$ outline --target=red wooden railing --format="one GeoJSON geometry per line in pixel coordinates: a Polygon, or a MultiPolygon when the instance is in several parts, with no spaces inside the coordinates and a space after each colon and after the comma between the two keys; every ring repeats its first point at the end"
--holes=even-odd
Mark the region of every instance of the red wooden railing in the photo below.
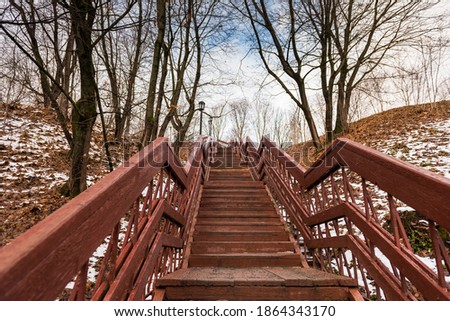
{"type": "MultiPolygon", "coordinates": [[[[311,253],[312,265],[323,270],[356,278],[360,281],[362,294],[369,298],[397,300],[423,299],[434,300],[450,300],[448,277],[450,265],[448,244],[440,237],[450,232],[450,182],[446,179],[389,157],[348,140],[338,140],[308,171],[300,166],[288,155],[264,137],[258,149],[250,142],[236,145],[252,167],[255,178],[265,181],[297,237],[304,242],[305,253],[311,253]],[[409,206],[426,218],[424,227],[428,230],[432,244],[431,255],[436,262],[432,269],[414,254],[397,208],[400,202],[409,206]],[[382,215],[389,215],[392,233],[382,226],[382,215]]],[[[31,229],[0,250],[0,300],[46,300],[61,299],[84,300],[138,300],[155,298],[155,280],[180,268],[186,255],[186,242],[191,231],[192,218],[200,199],[201,182],[208,173],[208,161],[213,155],[213,142],[198,140],[187,166],[182,165],[165,139],[159,138],[120,167],[31,229]]]]}
{"type": "Polygon", "coordinates": [[[249,141],[241,145],[241,152],[253,166],[254,177],[266,182],[287,220],[295,229],[298,239],[304,242],[305,252],[311,252],[313,266],[329,272],[350,276],[359,280],[362,294],[369,299],[410,300],[420,299],[435,300],[450,300],[450,277],[449,240],[443,241],[441,235],[450,235],[450,180],[413,166],[346,139],[338,139],[310,169],[305,169],[268,139],[263,137],[259,148],[249,141]],[[431,256],[435,261],[434,267],[427,266],[413,251],[397,208],[405,203],[426,219],[422,227],[427,229],[432,243],[431,256]],[[392,233],[382,226],[382,220],[387,216],[390,220],[392,233]]]}
{"type": "Polygon", "coordinates": [[[200,185],[205,171],[205,160],[210,144],[198,140],[186,166],[182,165],[165,138],[159,138],[106,177],[0,250],[0,300],[49,300],[60,299],[83,300],[132,300],[153,299],[155,291],[155,280],[181,267],[192,216],[198,205],[200,185]],[[93,265],[98,265],[95,273],[93,265]]]}

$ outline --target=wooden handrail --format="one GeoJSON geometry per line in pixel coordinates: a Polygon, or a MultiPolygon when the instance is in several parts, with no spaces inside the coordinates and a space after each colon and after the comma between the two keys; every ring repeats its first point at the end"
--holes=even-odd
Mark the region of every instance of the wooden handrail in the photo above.
{"type": "MultiPolygon", "coordinates": [[[[71,296],[76,299],[84,299],[86,288],[86,279],[88,261],[92,254],[104,241],[107,236],[108,246],[100,275],[93,296],[99,299],[106,298],[123,299],[134,289],[142,288],[144,284],[136,284],[132,276],[136,272],[126,268],[128,266],[140,266],[145,263],[156,237],[160,231],[161,218],[167,218],[167,223],[177,227],[169,229],[175,234],[163,237],[163,241],[178,237],[181,243],[176,243],[178,248],[185,241],[183,227],[190,224],[192,207],[197,203],[190,198],[196,197],[201,182],[203,154],[203,141],[197,141],[194,153],[190,158],[188,163],[184,168],[165,138],[158,138],[115,170],[42,221],[18,237],[8,245],[0,249],[0,300],[53,300],[61,294],[67,284],[78,274],[75,291],[82,293],[71,296]],[[127,285],[118,296],[109,291],[116,289],[118,284],[122,284],[126,280],[127,285]],[[147,253],[144,257],[136,253],[147,253]],[[124,226],[124,219],[128,221],[124,226]]],[[[159,273],[171,272],[167,270],[159,273]]]]}
{"type": "MultiPolygon", "coordinates": [[[[358,273],[370,273],[377,285],[383,289],[387,299],[416,299],[415,295],[405,283],[410,282],[424,298],[434,300],[450,300],[450,287],[444,276],[445,267],[450,271],[450,259],[446,248],[436,229],[435,224],[446,231],[450,231],[450,217],[447,212],[450,207],[450,180],[381,153],[347,139],[337,139],[308,170],[299,165],[296,161],[267,138],[263,137],[258,148],[249,139],[241,147],[242,153],[252,165],[254,176],[266,181],[275,198],[281,203],[291,222],[313,255],[314,261],[321,269],[332,271],[338,266],[341,274],[345,272],[350,276],[356,278],[358,273]],[[414,209],[429,220],[428,228],[433,245],[433,254],[436,258],[437,272],[433,271],[420,261],[413,253],[403,225],[395,207],[395,200],[399,200],[414,209]],[[386,201],[393,228],[392,234],[382,227],[376,214],[368,184],[386,194],[386,201]],[[348,172],[359,179],[352,184],[361,184],[360,193],[353,191],[348,172]],[[391,266],[386,266],[374,255],[377,249],[390,261],[391,266]],[[343,253],[349,249],[357,260],[350,265],[343,253]],[[354,229],[359,230],[364,239],[353,236],[354,229]],[[330,259],[336,264],[332,268],[330,259]],[[352,271],[360,268],[360,272],[352,271]]],[[[377,298],[383,298],[377,289],[377,298]]],[[[365,283],[365,292],[369,290],[365,283]]]]}
{"type": "Polygon", "coordinates": [[[310,189],[322,181],[332,173],[336,171],[336,167],[348,167],[352,170],[378,186],[383,190],[407,204],[448,230],[450,230],[450,215],[444,215],[446,209],[450,209],[450,181],[442,176],[386,155],[348,139],[337,139],[307,171],[265,136],[262,141],[263,145],[270,149],[272,154],[279,162],[283,163],[285,167],[299,182],[304,189],[310,189]]]}

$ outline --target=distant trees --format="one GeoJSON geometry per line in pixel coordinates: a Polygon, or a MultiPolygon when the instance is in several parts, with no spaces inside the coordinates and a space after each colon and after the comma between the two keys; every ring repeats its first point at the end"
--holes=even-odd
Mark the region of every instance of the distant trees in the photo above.
{"type": "MultiPolygon", "coordinates": [[[[123,18],[123,23],[126,27],[117,28],[114,32],[110,32],[101,38],[99,46],[96,47],[97,53],[106,72],[108,79],[99,89],[106,92],[105,98],[113,115],[114,126],[113,131],[115,140],[120,141],[125,137],[129,138],[133,108],[136,107],[139,94],[136,89],[139,78],[143,76],[142,71],[142,65],[144,61],[146,51],[150,45],[150,41],[153,30],[152,21],[153,21],[154,1],[149,1],[137,0],[135,5],[127,16],[123,18]]],[[[106,30],[123,11],[125,3],[121,2],[107,2],[99,8],[99,20],[97,24],[100,30],[106,30]]]]}
{"type": "Polygon", "coordinates": [[[91,0],[79,0],[68,3],[64,1],[53,0],[47,3],[30,1],[26,2],[11,0],[2,13],[4,18],[0,26],[3,33],[37,68],[40,81],[42,99],[44,104],[52,107],[58,117],[58,121],[70,147],[70,161],[71,165],[67,193],[72,197],[77,195],[86,188],[87,167],[92,131],[97,115],[97,74],[94,63],[94,47],[129,11],[134,5],[135,1],[128,2],[123,14],[108,25],[105,29],[101,29],[94,32],[94,27],[97,16],[97,3],[91,0]],[[77,70],[77,81],[73,81],[77,70]],[[76,70],[76,61],[78,66],[76,70]]]}
{"type": "Polygon", "coordinates": [[[65,1],[61,0],[31,1],[9,0],[1,12],[2,57],[0,56],[2,99],[13,100],[31,96],[54,110],[63,133],[71,149],[69,194],[73,196],[85,189],[90,142],[94,123],[97,119],[106,120],[104,131],[105,147],[108,141],[133,137],[144,145],[170,131],[175,139],[174,148],[178,149],[184,140],[197,132],[193,127],[199,114],[198,99],[206,100],[212,86],[233,84],[234,79],[214,73],[228,69],[217,52],[244,45],[244,38],[250,41],[267,73],[289,95],[298,110],[294,113],[285,109],[276,111],[268,98],[246,99],[227,97],[232,103],[211,101],[204,113],[213,117],[211,132],[219,139],[227,130],[241,140],[248,134],[260,136],[268,133],[280,143],[288,140],[296,142],[310,137],[318,150],[324,146],[318,134],[324,129],[330,142],[334,135],[346,131],[353,116],[361,115],[361,94],[384,87],[379,74],[393,75],[392,70],[401,70],[400,76],[393,81],[406,100],[437,99],[442,91],[439,61],[444,61],[448,44],[443,37],[440,44],[428,34],[443,27],[424,14],[433,6],[433,1],[366,0],[362,1],[350,0],[246,0],[242,1],[194,0],[179,1],[151,0],[104,1],[84,0],[65,1]],[[414,44],[421,64],[411,65],[395,63],[393,57],[406,46],[414,44]],[[310,99],[314,94],[319,96],[320,105],[310,99]],[[236,36],[235,28],[242,32],[236,36]]]}
{"type": "Polygon", "coordinates": [[[356,88],[376,70],[384,65],[393,50],[408,44],[428,33],[437,26],[430,24],[431,16],[425,17],[424,13],[435,5],[435,1],[398,1],[386,0],[364,1],[348,0],[344,1],[332,0],[287,0],[275,3],[268,0],[245,0],[245,10],[236,1],[235,6],[239,12],[247,18],[251,25],[253,40],[263,64],[269,73],[284,89],[302,111],[307,122],[315,147],[319,149],[322,147],[310,105],[308,93],[316,79],[320,79],[320,88],[325,104],[325,128],[327,141],[331,141],[334,135],[347,131],[349,124],[349,112],[351,108],[352,94],[356,88]]]}
{"type": "Polygon", "coordinates": [[[175,129],[177,138],[174,144],[176,151],[184,140],[197,110],[196,103],[198,92],[201,85],[202,68],[209,49],[215,43],[220,42],[221,32],[221,20],[215,13],[219,9],[220,1],[216,0],[210,1],[203,0],[199,1],[190,0],[178,2],[170,2],[157,0],[157,21],[158,31],[154,41],[152,62],[146,106],[146,111],[142,141],[145,144],[159,136],[164,136],[169,126],[175,129]]]}
{"type": "Polygon", "coordinates": [[[58,6],[57,1],[52,1],[50,5],[36,5],[32,2],[24,3],[20,1],[10,0],[10,6],[4,10],[8,12],[11,19],[5,22],[10,24],[14,27],[8,30],[3,23],[0,26],[3,32],[15,46],[33,62],[37,68],[40,84],[42,91],[38,91],[45,105],[52,107],[58,117],[59,123],[69,145],[73,147],[73,138],[68,127],[68,112],[67,101],[71,99],[69,92],[70,88],[69,80],[74,70],[73,62],[74,58],[74,40],[69,21],[63,18],[62,8],[58,6]]]}
{"type": "Polygon", "coordinates": [[[279,84],[303,112],[308,125],[313,142],[316,148],[321,149],[322,145],[309,103],[307,96],[307,89],[306,78],[310,72],[308,65],[307,54],[311,46],[304,47],[305,41],[301,39],[302,28],[304,21],[297,19],[297,8],[292,0],[286,1],[275,5],[270,1],[266,1],[244,0],[245,9],[241,9],[240,2],[236,2],[235,6],[250,22],[258,52],[263,64],[267,71],[279,84]],[[289,81],[292,81],[295,86],[293,90],[289,81]]]}
{"type": "MultiPolygon", "coordinates": [[[[450,37],[444,33],[435,32],[435,34],[428,37],[418,39],[415,44],[412,45],[410,50],[414,53],[416,58],[414,63],[404,63],[399,62],[396,66],[394,75],[392,81],[399,92],[405,105],[418,104],[422,102],[429,102],[433,103],[439,100],[449,99],[449,86],[445,83],[449,81],[450,77],[443,78],[443,67],[450,54],[450,37]]],[[[403,55],[397,59],[405,60],[403,55]]]]}
{"type": "Polygon", "coordinates": [[[241,141],[245,141],[245,139],[248,134],[248,130],[250,118],[251,107],[250,103],[246,100],[242,100],[236,101],[230,104],[231,131],[232,137],[241,141]]]}

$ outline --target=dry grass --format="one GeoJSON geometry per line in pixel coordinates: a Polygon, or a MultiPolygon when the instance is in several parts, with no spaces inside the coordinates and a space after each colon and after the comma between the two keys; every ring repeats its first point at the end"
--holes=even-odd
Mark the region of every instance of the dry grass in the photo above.
{"type": "MultiPolygon", "coordinates": [[[[437,102],[439,103],[400,107],[367,117],[351,124],[348,133],[342,136],[373,148],[371,143],[378,140],[385,140],[387,137],[402,134],[421,127],[422,124],[434,121],[450,119],[450,101],[437,102]]],[[[286,151],[296,159],[302,165],[308,167],[322,154],[316,151],[311,141],[289,147],[286,151]]]]}

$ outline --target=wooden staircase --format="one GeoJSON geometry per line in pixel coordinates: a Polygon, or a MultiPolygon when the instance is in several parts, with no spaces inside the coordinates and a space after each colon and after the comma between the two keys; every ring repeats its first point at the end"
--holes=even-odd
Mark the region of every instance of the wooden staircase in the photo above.
{"type": "Polygon", "coordinates": [[[187,258],[183,268],[160,279],[157,284],[159,299],[172,300],[340,300],[359,299],[356,281],[310,268],[277,212],[263,182],[253,180],[250,171],[231,148],[219,148],[207,180],[204,184],[202,197],[195,223],[194,232],[187,250],[187,258]]]}

